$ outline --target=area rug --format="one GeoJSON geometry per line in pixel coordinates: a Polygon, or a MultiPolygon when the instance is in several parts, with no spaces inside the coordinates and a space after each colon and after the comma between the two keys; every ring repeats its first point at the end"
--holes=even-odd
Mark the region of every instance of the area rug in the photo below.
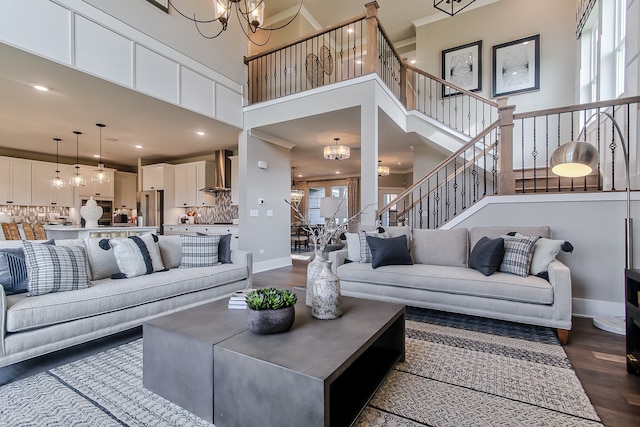
{"type": "MultiPolygon", "coordinates": [[[[406,334],[406,361],[396,366],[356,422],[357,427],[373,426],[600,426],[599,419],[552,331],[544,328],[409,308],[407,313],[406,334]]],[[[142,387],[142,338],[104,352],[4,386],[0,388],[0,426],[204,426],[211,425],[142,387]]]]}

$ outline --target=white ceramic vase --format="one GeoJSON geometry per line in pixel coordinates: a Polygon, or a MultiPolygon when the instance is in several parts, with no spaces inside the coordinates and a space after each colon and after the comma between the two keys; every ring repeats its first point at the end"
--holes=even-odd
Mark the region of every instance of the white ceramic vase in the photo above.
{"type": "Polygon", "coordinates": [[[312,316],[315,318],[324,320],[337,319],[342,315],[340,296],[340,282],[339,277],[332,272],[331,267],[331,261],[323,261],[321,269],[315,280],[313,291],[312,316]]]}
{"type": "Polygon", "coordinates": [[[313,286],[316,278],[322,267],[322,263],[324,259],[322,251],[319,249],[314,249],[315,254],[314,259],[308,264],[307,273],[305,303],[307,306],[312,307],[313,295],[313,286]]]}
{"type": "Polygon", "coordinates": [[[87,201],[85,205],[80,208],[80,213],[81,217],[85,220],[85,227],[98,227],[98,219],[102,216],[103,212],[103,208],[97,205],[96,201],[91,197],[87,201]]]}

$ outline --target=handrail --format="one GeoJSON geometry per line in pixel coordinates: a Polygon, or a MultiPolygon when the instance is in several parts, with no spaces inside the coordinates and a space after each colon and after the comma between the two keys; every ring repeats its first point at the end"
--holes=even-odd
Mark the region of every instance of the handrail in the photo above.
{"type": "Polygon", "coordinates": [[[601,101],[583,104],[540,110],[515,114],[513,116],[514,120],[538,117],[548,115],[560,114],[606,107],[629,104],[640,103],[640,96],[631,96],[633,97],[620,98],[612,100],[601,101]]]}
{"type": "Polygon", "coordinates": [[[330,32],[340,28],[357,22],[366,18],[366,13],[365,13],[338,23],[304,36],[302,36],[290,42],[251,56],[243,58],[246,66],[251,61],[287,48],[330,32]]]}
{"type": "Polygon", "coordinates": [[[489,126],[482,131],[475,137],[455,152],[441,162],[428,174],[398,195],[396,199],[377,211],[376,216],[379,217],[385,212],[389,211],[390,207],[396,204],[400,200],[412,193],[428,180],[432,178],[441,168],[459,156],[494,130],[498,128],[500,121],[496,120],[489,126]]]}
{"type": "Polygon", "coordinates": [[[477,94],[466,89],[464,89],[456,85],[441,78],[424,71],[408,64],[405,64],[406,69],[429,78],[438,82],[442,84],[450,87],[464,94],[474,98],[493,107],[498,108],[498,103],[489,99],[483,97],[477,94]]]}
{"type": "Polygon", "coordinates": [[[405,62],[398,53],[397,51],[390,40],[390,38],[387,33],[379,19],[376,18],[378,25],[378,27],[387,44],[393,53],[396,58],[400,63],[402,66],[406,65],[405,62]]]}

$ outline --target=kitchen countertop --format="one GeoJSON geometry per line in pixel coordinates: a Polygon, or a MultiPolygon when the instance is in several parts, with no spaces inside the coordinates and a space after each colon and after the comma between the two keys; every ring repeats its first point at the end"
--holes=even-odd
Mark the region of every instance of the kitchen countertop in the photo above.
{"type": "Polygon", "coordinates": [[[206,224],[202,223],[190,224],[171,224],[165,223],[164,226],[180,226],[189,227],[200,226],[204,227],[209,226],[230,227],[238,227],[238,224],[226,223],[216,223],[206,224]]]}
{"type": "Polygon", "coordinates": [[[133,225],[109,226],[87,227],[82,227],[78,225],[44,225],[44,230],[61,231],[119,231],[125,228],[131,230],[155,230],[158,228],[154,226],[146,226],[140,227],[133,225]]]}

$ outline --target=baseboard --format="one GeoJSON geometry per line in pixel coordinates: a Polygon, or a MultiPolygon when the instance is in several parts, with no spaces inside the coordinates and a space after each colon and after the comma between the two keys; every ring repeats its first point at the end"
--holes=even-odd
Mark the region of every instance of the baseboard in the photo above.
{"type": "Polygon", "coordinates": [[[572,315],[579,317],[585,317],[592,318],[598,316],[612,317],[625,316],[624,303],[618,303],[606,301],[574,298],[572,300],[572,315]]]}
{"type": "Polygon", "coordinates": [[[253,273],[257,273],[283,267],[287,267],[292,265],[292,260],[290,256],[288,256],[283,258],[273,259],[266,261],[258,262],[254,262],[253,267],[253,273]]]}

